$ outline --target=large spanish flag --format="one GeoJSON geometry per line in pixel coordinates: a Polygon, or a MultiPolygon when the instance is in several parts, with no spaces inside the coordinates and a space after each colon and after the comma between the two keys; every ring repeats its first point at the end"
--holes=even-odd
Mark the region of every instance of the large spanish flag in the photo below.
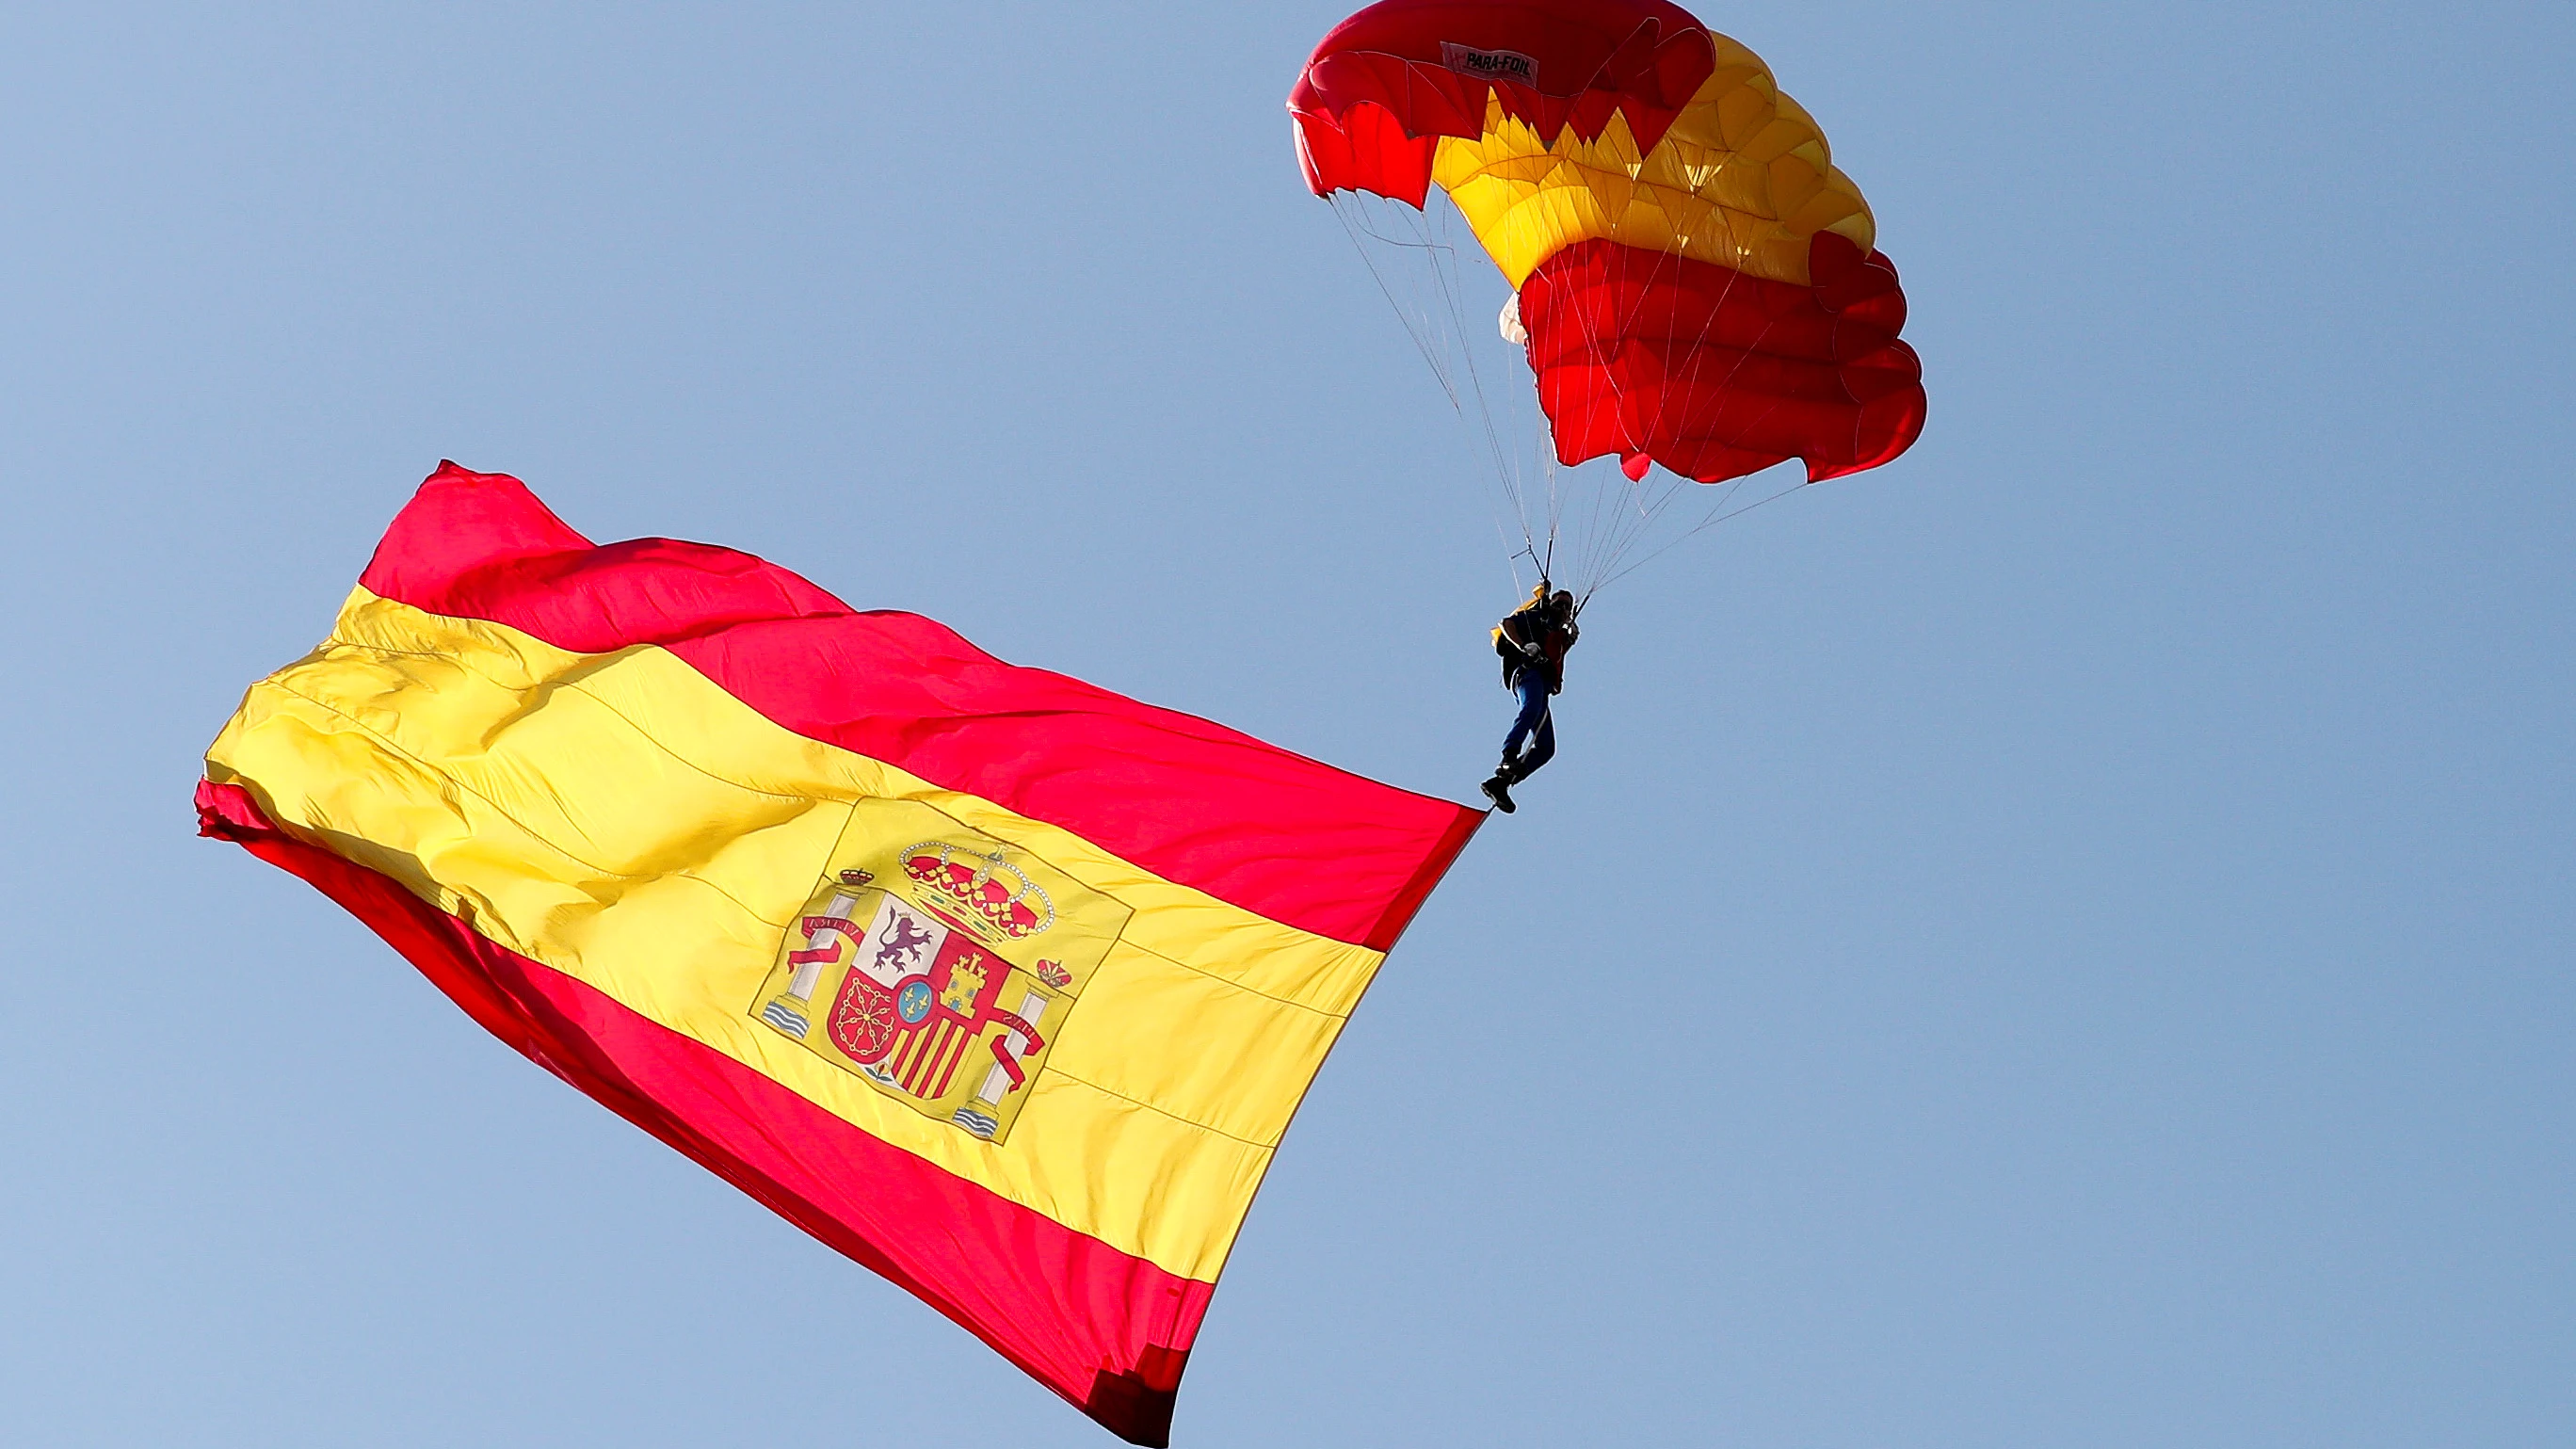
{"type": "Polygon", "coordinates": [[[1370,782],[1208,722],[990,657],[919,615],[855,611],[798,576],[737,551],[654,538],[594,547],[514,480],[448,465],[402,511],[320,647],[256,685],[209,752],[198,800],[202,828],[306,879],[369,924],[481,1024],[539,1064],[926,1302],[1129,1441],[1164,1444],[1177,1382],[1229,1248],[1299,1099],[1391,945],[1483,817],[1477,811],[1370,782]]]}

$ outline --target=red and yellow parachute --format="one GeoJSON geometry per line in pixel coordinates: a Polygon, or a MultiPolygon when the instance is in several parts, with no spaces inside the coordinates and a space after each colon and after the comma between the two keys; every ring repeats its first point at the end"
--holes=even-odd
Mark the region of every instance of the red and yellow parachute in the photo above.
{"type": "Polygon", "coordinates": [[[1799,457],[1812,481],[1869,469],[1899,456],[1921,432],[1926,406],[1917,354],[1899,338],[1906,303],[1859,188],[1832,164],[1824,135],[1751,51],[1662,0],[1385,0],[1345,20],[1319,45],[1288,99],[1306,180],[1317,195],[1365,191],[1419,208],[1437,184],[1518,293],[1502,324],[1525,348],[1560,463],[1616,454],[1633,480],[1653,462],[1700,482],[1724,481],[1799,457]]]}
{"type": "MultiPolygon", "coordinates": [[[[394,522],[322,645],[254,686],[207,755],[199,827],[300,876],[348,908],[500,1039],[860,1264],[904,1287],[1131,1443],[1165,1445],[1178,1386],[1222,1267],[1299,1100],[1386,953],[1484,816],[1353,776],[1211,723],[993,658],[919,615],[852,609],[803,578],[736,551],[657,538],[594,546],[515,480],[443,465],[394,522]]],[[[923,1324],[855,1323],[848,1344],[782,1371],[819,1383],[846,1361],[887,1367],[921,1360],[923,1324]]],[[[821,1272],[780,1289],[809,1297],[846,1291],[821,1272]]]]}

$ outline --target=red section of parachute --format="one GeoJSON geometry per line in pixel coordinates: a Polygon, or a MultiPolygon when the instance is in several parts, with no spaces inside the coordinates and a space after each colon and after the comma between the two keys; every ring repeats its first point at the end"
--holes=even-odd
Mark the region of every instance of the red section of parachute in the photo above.
{"type": "Polygon", "coordinates": [[[1481,135],[1491,93],[1507,112],[1552,138],[1570,125],[1583,139],[1598,137],[1614,113],[1624,113],[1641,149],[1651,149],[1715,67],[1709,32],[1687,11],[1661,0],[1541,0],[1519,4],[1462,3],[1458,0],[1385,0],[1350,17],[1323,39],[1288,98],[1308,185],[1319,195],[1340,189],[1361,189],[1419,206],[1424,198],[1437,137],[1481,135]]]}
{"type": "Polygon", "coordinates": [[[1645,457],[1696,481],[1717,482],[1800,457],[1812,482],[1875,467],[1901,454],[1920,433],[1927,412],[1918,358],[1899,337],[1906,306],[1893,264],[1833,233],[1819,233],[1810,245],[1811,287],[1761,279],[1725,267],[1600,240],[1583,241],[1548,258],[1528,277],[1518,299],[1530,360],[1562,463],[1618,453],[1633,477],[1643,476],[1645,457]]]}

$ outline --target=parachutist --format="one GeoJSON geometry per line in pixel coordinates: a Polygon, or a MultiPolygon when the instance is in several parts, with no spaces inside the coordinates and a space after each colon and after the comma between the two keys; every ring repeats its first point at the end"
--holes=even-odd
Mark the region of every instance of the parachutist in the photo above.
{"type": "Polygon", "coordinates": [[[1502,620],[1493,631],[1494,646],[1502,662],[1503,684],[1517,694],[1521,705],[1504,743],[1498,771],[1480,787],[1496,809],[1511,814],[1516,808],[1508,788],[1528,778],[1553,757],[1555,746],[1550,699],[1562,689],[1565,657],[1579,637],[1576,602],[1570,591],[1552,590],[1543,578],[1527,603],[1502,620]]]}

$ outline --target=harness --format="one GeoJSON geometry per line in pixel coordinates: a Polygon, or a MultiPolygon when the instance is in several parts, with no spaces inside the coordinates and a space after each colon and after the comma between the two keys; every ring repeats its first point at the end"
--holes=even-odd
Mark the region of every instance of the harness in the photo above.
{"type": "Polygon", "coordinates": [[[1508,616],[1492,631],[1495,647],[1502,664],[1504,687],[1515,688],[1523,671],[1537,670],[1546,681],[1551,695],[1562,690],[1565,657],[1580,634],[1572,618],[1562,616],[1547,602],[1532,602],[1508,616]],[[1524,652],[1524,645],[1536,644],[1540,654],[1534,659],[1524,652]]]}

